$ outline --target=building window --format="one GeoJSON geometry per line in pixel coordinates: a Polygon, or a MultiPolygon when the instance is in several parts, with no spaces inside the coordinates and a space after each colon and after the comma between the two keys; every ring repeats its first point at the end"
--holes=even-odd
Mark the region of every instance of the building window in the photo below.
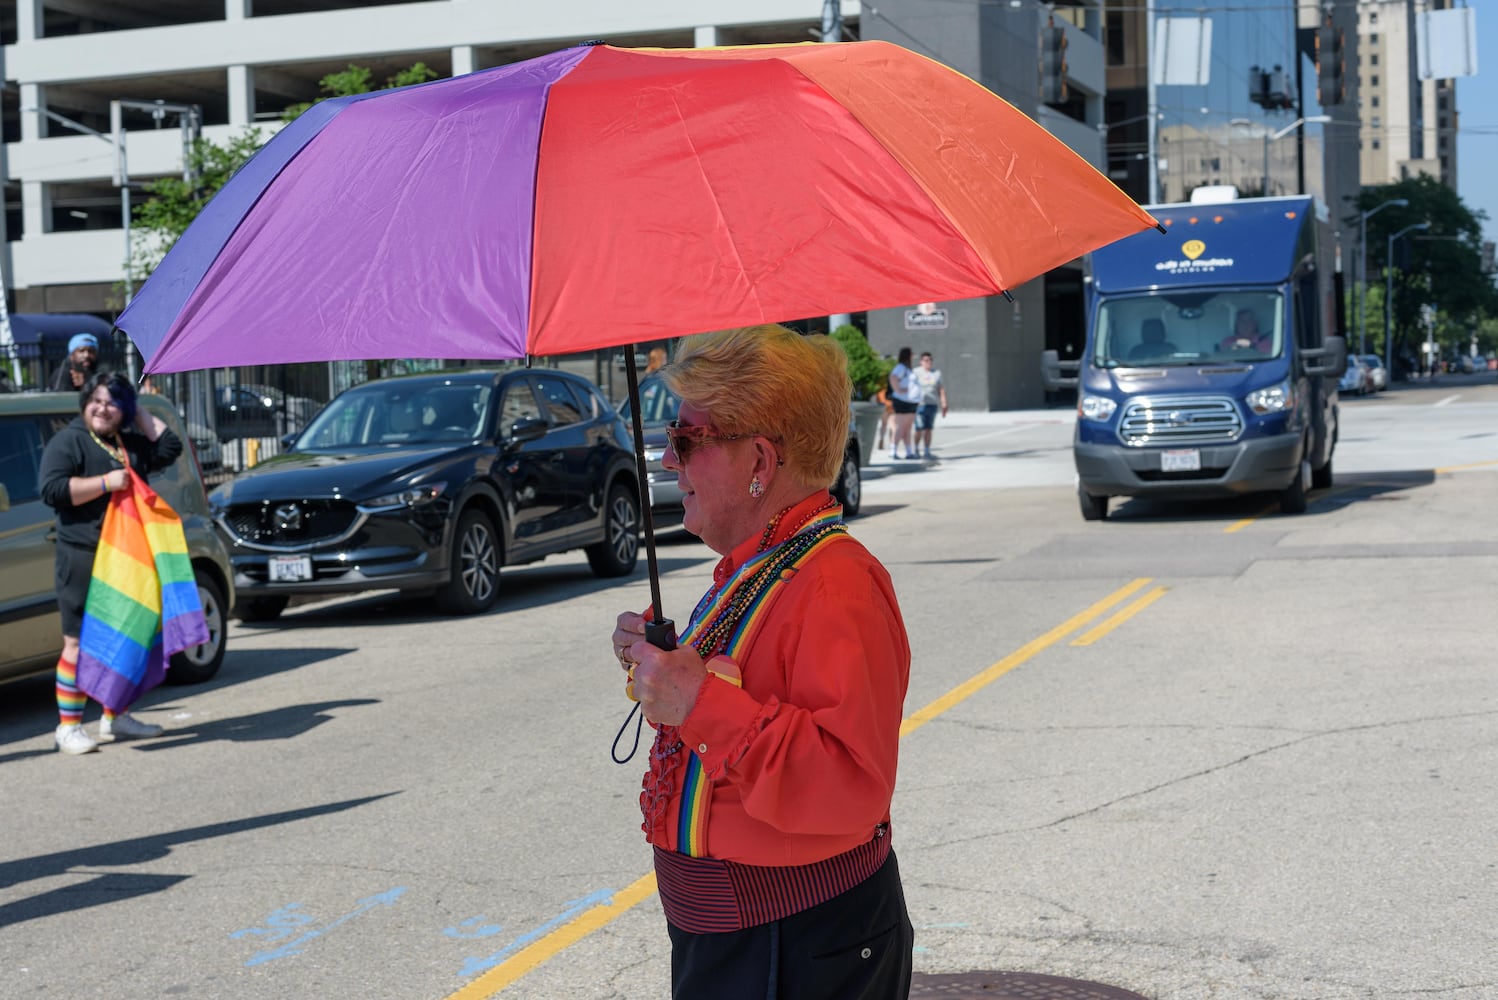
{"type": "Polygon", "coordinates": [[[1380,98],[1376,95],[1371,97],[1371,107],[1376,108],[1380,106],[1380,98]]]}
{"type": "Polygon", "coordinates": [[[1381,120],[1380,116],[1373,116],[1371,119],[1371,126],[1376,129],[1381,127],[1381,120]]]}
{"type": "Polygon", "coordinates": [[[1381,148],[1381,141],[1378,139],[1372,139],[1372,149],[1377,150],[1381,148]]]}
{"type": "Polygon", "coordinates": [[[1379,55],[1376,53],[1370,55],[1370,65],[1375,66],[1379,65],[1379,55]]]}
{"type": "Polygon", "coordinates": [[[1373,87],[1378,87],[1380,84],[1380,79],[1379,75],[1375,74],[1370,77],[1370,85],[1373,87]]]}
{"type": "Polygon", "coordinates": [[[1121,11],[1110,11],[1106,13],[1105,26],[1105,40],[1107,64],[1113,66],[1120,66],[1125,64],[1125,39],[1124,16],[1121,11]]]}
{"type": "Polygon", "coordinates": [[[1437,102],[1437,108],[1439,111],[1443,111],[1447,110],[1447,98],[1443,95],[1438,97],[1437,102]]]}

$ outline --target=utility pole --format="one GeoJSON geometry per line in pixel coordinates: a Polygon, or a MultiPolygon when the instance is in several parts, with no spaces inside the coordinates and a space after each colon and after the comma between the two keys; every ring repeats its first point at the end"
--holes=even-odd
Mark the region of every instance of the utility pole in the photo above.
{"type": "MultiPolygon", "coordinates": [[[[843,23],[841,9],[841,0],[823,0],[820,42],[825,43],[836,43],[842,40],[843,23]]],[[[828,334],[842,326],[851,324],[852,319],[851,314],[841,313],[828,316],[828,334]]]]}

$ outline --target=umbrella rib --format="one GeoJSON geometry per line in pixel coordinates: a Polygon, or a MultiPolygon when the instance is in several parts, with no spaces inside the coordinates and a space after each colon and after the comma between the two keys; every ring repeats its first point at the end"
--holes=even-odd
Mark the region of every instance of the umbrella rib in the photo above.
{"type": "Polygon", "coordinates": [[[761,305],[758,290],[750,277],[742,255],[730,227],[720,198],[707,172],[701,168],[702,158],[698,153],[695,142],[679,101],[673,93],[672,102],[678,113],[678,120],[682,123],[684,136],[693,153],[694,162],[698,163],[700,174],[716,209],[726,237],[732,249],[735,261],[763,321],[765,311],[761,305]]]}

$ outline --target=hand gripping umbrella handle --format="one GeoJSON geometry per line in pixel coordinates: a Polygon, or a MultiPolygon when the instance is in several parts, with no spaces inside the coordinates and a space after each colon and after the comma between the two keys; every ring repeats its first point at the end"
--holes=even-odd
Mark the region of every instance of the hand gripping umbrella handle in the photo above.
{"type": "Polygon", "coordinates": [[[666,618],[659,618],[645,623],[645,639],[651,644],[662,650],[669,651],[676,649],[678,644],[673,620],[666,618]]]}
{"type": "MultiPolygon", "coordinates": [[[[638,749],[644,718],[638,701],[631,708],[615,738],[611,751],[612,760],[619,764],[629,763],[638,749]],[[639,712],[633,745],[627,755],[620,756],[619,745],[631,720],[635,718],[639,712]]],[[[645,640],[660,649],[669,651],[677,648],[677,638],[673,620],[666,618],[659,618],[645,622],[645,640]]]]}

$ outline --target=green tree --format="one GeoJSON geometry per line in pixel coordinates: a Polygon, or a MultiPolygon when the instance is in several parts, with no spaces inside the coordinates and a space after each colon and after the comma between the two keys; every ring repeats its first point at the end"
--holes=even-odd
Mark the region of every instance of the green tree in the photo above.
{"type": "Polygon", "coordinates": [[[881,358],[869,344],[864,334],[855,326],[846,324],[833,331],[831,335],[843,348],[848,357],[848,370],[855,398],[862,400],[872,399],[887,382],[889,372],[893,369],[895,362],[891,359],[881,358]]]}
{"type": "Polygon", "coordinates": [[[1389,208],[1370,218],[1367,224],[1369,296],[1368,331],[1377,331],[1380,352],[1383,348],[1384,317],[1381,309],[1375,313],[1370,308],[1383,302],[1374,295],[1385,287],[1386,269],[1392,265],[1394,354],[1398,356],[1417,354],[1421,338],[1419,323],[1421,306],[1428,304],[1457,323],[1475,327],[1484,316],[1498,315],[1498,290],[1481,268],[1482,225],[1487,213],[1470,210],[1451,188],[1428,176],[1418,176],[1387,185],[1364,188],[1356,202],[1360,213],[1392,199],[1405,198],[1409,205],[1389,208]],[[1389,236],[1419,222],[1429,222],[1429,230],[1407,233],[1395,242],[1393,262],[1387,260],[1389,236]]]}
{"type": "Polygon", "coordinates": [[[283,120],[289,123],[313,105],[327,99],[365,94],[377,89],[390,89],[427,82],[438,75],[423,62],[418,62],[387,79],[381,88],[371,86],[372,71],[368,68],[351,64],[344,70],[328,74],[319,80],[319,85],[325,94],[312,102],[305,102],[288,107],[283,115],[283,120]]]}

